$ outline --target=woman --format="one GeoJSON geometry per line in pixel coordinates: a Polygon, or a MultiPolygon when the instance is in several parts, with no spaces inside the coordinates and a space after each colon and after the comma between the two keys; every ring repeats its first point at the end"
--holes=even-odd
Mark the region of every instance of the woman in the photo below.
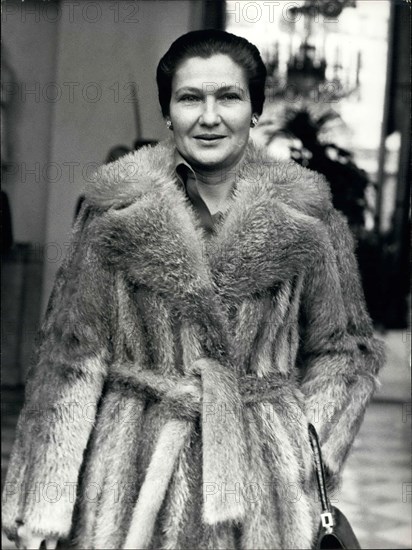
{"type": "Polygon", "coordinates": [[[351,238],[344,217],[332,208],[329,186],[316,174],[291,163],[274,163],[249,141],[249,131],[261,113],[264,99],[265,69],[257,49],[244,39],[221,31],[196,31],[179,38],[160,61],[157,72],[160,105],[174,139],[140,150],[100,169],[88,190],[74,230],[71,251],[57,277],[43,326],[38,362],[29,375],[25,408],[21,416],[4,495],[3,524],[8,535],[33,548],[46,538],[52,548],[59,538],[81,548],[310,548],[317,533],[320,513],[306,424],[311,420],[320,434],[330,487],[336,489],[342,467],[376,383],[383,356],[382,344],[373,338],[371,322],[365,308],[351,238]]]}

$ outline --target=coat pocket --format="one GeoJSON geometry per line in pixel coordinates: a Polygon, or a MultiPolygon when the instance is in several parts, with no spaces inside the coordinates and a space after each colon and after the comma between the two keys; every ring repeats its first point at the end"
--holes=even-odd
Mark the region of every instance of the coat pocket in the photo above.
{"type": "Polygon", "coordinates": [[[308,425],[309,421],[304,404],[304,397],[301,391],[297,388],[291,388],[284,398],[283,406],[285,423],[290,439],[293,443],[293,447],[298,458],[301,471],[301,479],[304,490],[309,490],[311,483],[313,472],[313,457],[308,434],[308,425]]]}

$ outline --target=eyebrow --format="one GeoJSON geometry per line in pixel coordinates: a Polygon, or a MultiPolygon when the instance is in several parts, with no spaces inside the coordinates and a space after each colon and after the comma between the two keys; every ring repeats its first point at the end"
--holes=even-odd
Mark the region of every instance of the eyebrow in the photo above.
{"type": "MultiPolygon", "coordinates": [[[[203,93],[205,90],[206,85],[213,86],[216,84],[214,83],[207,83],[201,88],[194,87],[188,86],[184,86],[175,91],[175,95],[184,92],[188,92],[203,93]]],[[[218,92],[220,93],[230,91],[238,91],[244,95],[244,89],[237,85],[224,85],[226,86],[221,86],[216,89],[213,89],[213,92],[218,92]]]]}

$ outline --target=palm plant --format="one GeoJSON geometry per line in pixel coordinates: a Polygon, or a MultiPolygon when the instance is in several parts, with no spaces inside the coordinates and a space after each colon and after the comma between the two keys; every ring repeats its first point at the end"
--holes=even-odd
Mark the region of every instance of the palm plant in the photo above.
{"type": "Polygon", "coordinates": [[[330,110],[318,116],[314,116],[307,108],[302,107],[298,110],[288,107],[284,113],[284,123],[282,127],[267,135],[267,146],[279,136],[292,138],[290,149],[291,157],[300,164],[324,175],[330,185],[334,206],[346,216],[351,227],[355,233],[359,233],[364,226],[365,213],[369,208],[366,199],[366,189],[369,183],[368,177],[365,171],[359,168],[355,163],[351,152],[331,142],[325,142],[319,137],[325,126],[335,119],[340,118],[337,112],[330,110]]]}

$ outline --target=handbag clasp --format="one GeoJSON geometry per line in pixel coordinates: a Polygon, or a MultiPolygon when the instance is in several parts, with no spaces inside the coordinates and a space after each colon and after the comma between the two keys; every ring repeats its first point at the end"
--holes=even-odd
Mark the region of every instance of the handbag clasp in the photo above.
{"type": "Polygon", "coordinates": [[[329,532],[330,530],[331,532],[334,525],[334,523],[333,516],[331,512],[327,511],[328,512],[322,512],[321,515],[321,519],[322,527],[329,532]]]}

